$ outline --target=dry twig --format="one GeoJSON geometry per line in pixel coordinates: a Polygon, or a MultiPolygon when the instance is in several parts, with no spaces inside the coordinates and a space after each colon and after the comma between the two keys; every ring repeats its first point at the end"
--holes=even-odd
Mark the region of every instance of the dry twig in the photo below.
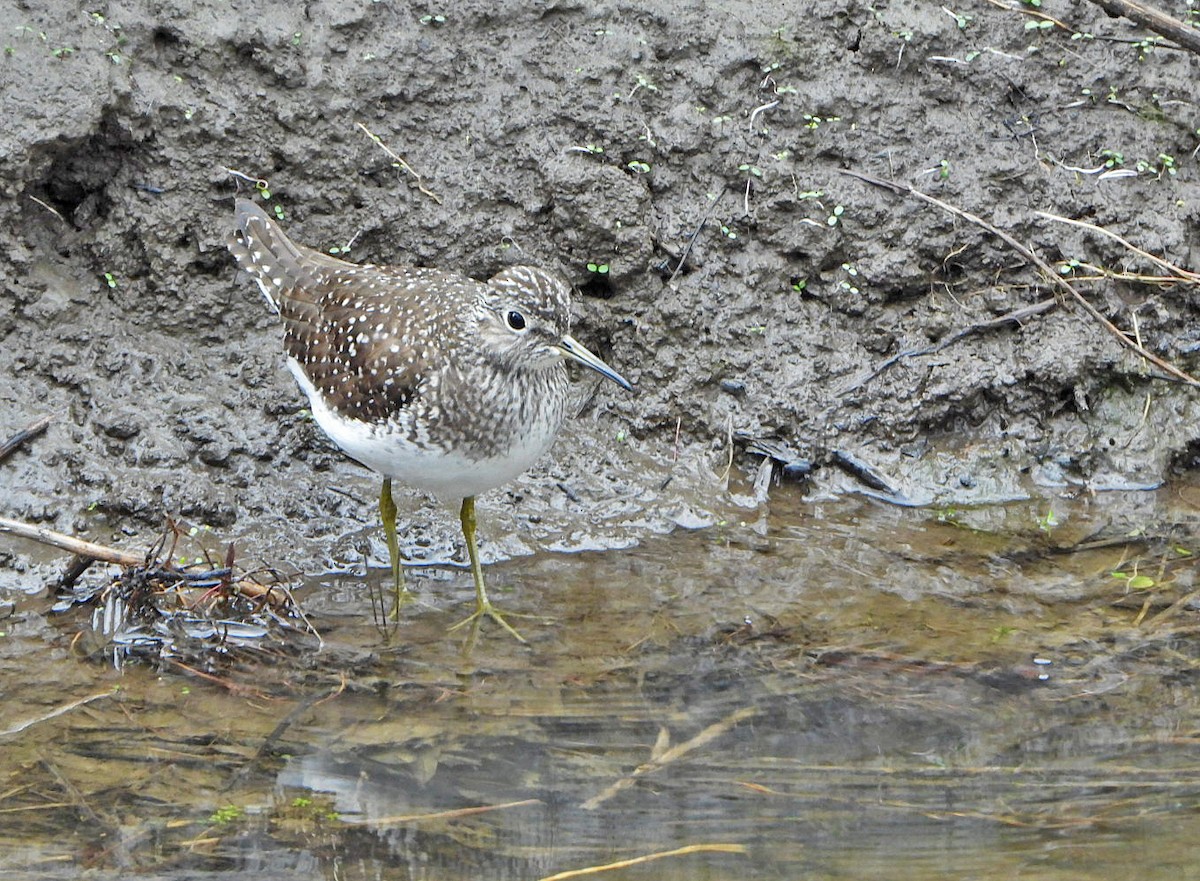
{"type": "Polygon", "coordinates": [[[702,844],[686,846],[667,851],[663,851],[602,865],[593,866],[575,870],[570,870],[543,877],[538,881],[560,881],[643,864],[663,858],[687,855],[694,853],[720,853],[743,854],[747,852],[745,846],[738,844],[702,844]]]}
{"type": "Polygon", "coordinates": [[[419,191],[431,198],[438,204],[442,204],[442,199],[424,186],[422,178],[404,159],[392,150],[383,142],[381,137],[375,134],[364,124],[360,122],[356,125],[362,130],[403,170],[414,178],[419,191]]]}
{"type": "Polygon", "coordinates": [[[0,533],[7,533],[48,545],[88,559],[129,567],[146,565],[147,561],[145,554],[136,554],[107,547],[79,539],[42,527],[3,517],[0,517],[0,533]]]}
{"type": "Polygon", "coordinates": [[[651,760],[639,766],[627,776],[618,780],[603,791],[580,805],[583,809],[592,810],[634,784],[639,777],[646,775],[682,758],[689,753],[706,745],[733,728],[740,722],[757,715],[757,709],[753,707],[745,707],[734,712],[723,719],[707,727],[691,739],[674,747],[664,749],[661,732],[659,742],[655,745],[651,760]]]}
{"type": "Polygon", "coordinates": [[[1111,15],[1124,17],[1145,28],[1163,36],[1200,55],[1200,31],[1158,10],[1133,0],[1090,0],[1111,15]]]}
{"type": "Polygon", "coordinates": [[[1162,372],[1168,376],[1192,386],[1200,386],[1200,381],[1144,348],[1118,328],[1087,300],[1043,259],[1031,249],[1018,241],[1011,235],[976,215],[920,191],[909,185],[883,179],[848,169],[840,173],[873,185],[908,194],[972,223],[998,237],[1041,271],[1045,278],[1067,294],[1110,333],[1119,343],[1153,364],[1162,372]]]}
{"type": "Polygon", "coordinates": [[[44,416],[34,421],[5,441],[0,446],[0,463],[23,445],[44,432],[52,420],[51,416],[44,416]]]}
{"type": "Polygon", "coordinates": [[[488,813],[493,811],[544,804],[540,799],[526,799],[519,801],[419,814],[398,815],[358,821],[342,821],[344,826],[368,826],[372,827],[439,820],[448,820],[488,813]]]}

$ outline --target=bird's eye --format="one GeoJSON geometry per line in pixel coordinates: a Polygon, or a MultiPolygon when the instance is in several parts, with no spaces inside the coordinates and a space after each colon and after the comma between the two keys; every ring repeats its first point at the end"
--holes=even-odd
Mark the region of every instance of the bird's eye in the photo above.
{"type": "Polygon", "coordinates": [[[511,310],[506,314],[505,319],[508,327],[514,331],[523,331],[527,326],[525,318],[521,312],[515,310],[511,310]]]}

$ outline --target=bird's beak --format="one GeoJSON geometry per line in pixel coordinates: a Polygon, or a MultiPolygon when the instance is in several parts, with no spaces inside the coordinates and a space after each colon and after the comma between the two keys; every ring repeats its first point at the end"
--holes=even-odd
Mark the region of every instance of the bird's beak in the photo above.
{"type": "Polygon", "coordinates": [[[581,344],[570,335],[565,335],[558,346],[559,351],[565,356],[574,360],[595,371],[601,375],[613,381],[628,391],[633,391],[633,387],[624,377],[581,344]]]}

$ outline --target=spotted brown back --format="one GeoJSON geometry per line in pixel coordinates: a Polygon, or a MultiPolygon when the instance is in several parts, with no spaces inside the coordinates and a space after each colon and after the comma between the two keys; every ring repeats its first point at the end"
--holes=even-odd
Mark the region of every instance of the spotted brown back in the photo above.
{"type": "Polygon", "coordinates": [[[278,226],[255,204],[242,200],[236,206],[237,227],[229,246],[240,267],[251,275],[284,322],[284,347],[335,413],[365,422],[382,423],[394,418],[426,390],[432,375],[446,368],[446,355],[454,351],[460,322],[442,320],[472,306],[483,285],[465,277],[432,269],[351,264],[290,241],[278,226]],[[429,309],[430,301],[441,301],[436,309],[429,309]]]}

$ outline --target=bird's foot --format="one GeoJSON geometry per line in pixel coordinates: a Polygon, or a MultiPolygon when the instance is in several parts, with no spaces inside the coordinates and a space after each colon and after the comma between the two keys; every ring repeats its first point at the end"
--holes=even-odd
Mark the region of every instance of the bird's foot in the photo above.
{"type": "MultiPolygon", "coordinates": [[[[470,616],[448,628],[452,632],[479,621],[485,617],[491,618],[520,643],[528,645],[528,641],[506,621],[504,616],[487,600],[485,599],[477,604],[477,608],[470,616]]],[[[519,615],[512,613],[516,617],[529,617],[519,615]]]]}

